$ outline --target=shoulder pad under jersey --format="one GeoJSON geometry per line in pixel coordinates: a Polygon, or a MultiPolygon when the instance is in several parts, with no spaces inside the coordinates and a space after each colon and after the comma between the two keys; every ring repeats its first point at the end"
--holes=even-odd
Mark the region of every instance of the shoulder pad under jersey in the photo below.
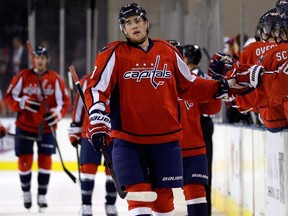
{"type": "Polygon", "coordinates": [[[117,46],[122,43],[124,43],[124,41],[117,41],[113,42],[105,46],[101,49],[99,53],[105,52],[105,51],[113,48],[117,46]]]}

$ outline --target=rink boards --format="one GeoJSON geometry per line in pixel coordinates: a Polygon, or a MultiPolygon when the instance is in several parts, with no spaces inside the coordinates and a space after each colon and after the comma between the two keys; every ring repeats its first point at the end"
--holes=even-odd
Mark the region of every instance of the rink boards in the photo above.
{"type": "Polygon", "coordinates": [[[227,213],[230,216],[238,216],[242,215],[249,216],[270,216],[274,215],[281,216],[288,216],[287,197],[287,176],[288,132],[275,133],[271,133],[267,131],[257,129],[238,126],[219,125],[215,125],[215,132],[213,137],[214,143],[213,174],[213,201],[216,207],[227,213]]]}
{"type": "MultiPolygon", "coordinates": [[[[239,126],[234,126],[222,124],[215,124],[215,130],[213,138],[214,142],[213,175],[213,195],[212,193],[213,202],[217,208],[225,212],[230,216],[266,216],[276,215],[279,216],[284,216],[288,215],[288,208],[287,201],[288,187],[287,174],[288,166],[287,161],[288,147],[288,131],[274,134],[267,131],[239,126]]],[[[59,122],[57,132],[57,139],[65,165],[69,171],[77,171],[77,165],[76,150],[71,145],[68,139],[67,129],[70,123],[70,119],[66,118],[59,122]]],[[[13,139],[7,136],[5,140],[0,140],[0,170],[17,170],[17,158],[14,154],[13,147],[13,139]]],[[[53,165],[52,169],[56,171],[63,171],[58,154],[53,156],[53,165]]],[[[14,118],[1,119],[3,124],[10,127],[12,134],[14,131],[14,118]]],[[[37,166],[34,162],[33,169],[37,171],[37,166]]],[[[36,156],[34,161],[37,161],[36,156]]]]}

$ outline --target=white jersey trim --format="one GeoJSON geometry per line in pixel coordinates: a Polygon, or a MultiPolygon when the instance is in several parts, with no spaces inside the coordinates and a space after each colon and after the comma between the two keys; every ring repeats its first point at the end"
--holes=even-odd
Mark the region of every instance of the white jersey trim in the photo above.
{"type": "Polygon", "coordinates": [[[206,198],[207,197],[201,197],[203,198],[199,198],[188,200],[186,200],[186,204],[189,205],[196,204],[207,203],[206,198]]]}

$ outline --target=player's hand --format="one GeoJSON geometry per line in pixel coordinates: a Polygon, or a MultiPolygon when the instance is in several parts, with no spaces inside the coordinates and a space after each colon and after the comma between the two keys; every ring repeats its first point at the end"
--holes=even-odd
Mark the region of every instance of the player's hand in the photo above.
{"type": "Polygon", "coordinates": [[[56,109],[53,108],[49,110],[51,111],[44,114],[44,119],[50,127],[55,125],[62,119],[62,115],[61,112],[56,110],[56,109]]]}
{"type": "Polygon", "coordinates": [[[233,67],[234,62],[232,58],[227,54],[219,53],[215,53],[217,54],[214,54],[209,63],[208,74],[210,76],[213,78],[215,76],[221,75],[225,77],[228,71],[232,69],[233,67]]]}
{"type": "Polygon", "coordinates": [[[261,80],[261,76],[263,72],[264,69],[263,66],[257,65],[239,65],[235,70],[232,76],[236,78],[238,84],[255,88],[260,84],[261,80]]]}
{"type": "Polygon", "coordinates": [[[226,99],[230,96],[228,96],[229,89],[229,85],[227,81],[228,80],[225,80],[223,76],[219,75],[215,76],[212,78],[214,79],[218,82],[220,83],[219,87],[214,97],[217,99],[226,99]]]}
{"type": "Polygon", "coordinates": [[[228,79],[227,80],[229,87],[229,97],[231,97],[242,96],[250,93],[254,90],[256,89],[252,88],[249,86],[240,85],[237,81],[238,80],[234,77],[232,77],[228,79]]]}
{"type": "Polygon", "coordinates": [[[250,93],[250,92],[255,89],[251,89],[249,86],[245,86],[238,84],[236,78],[226,78],[226,79],[220,75],[218,75],[217,78],[215,76],[214,79],[221,83],[220,84],[219,87],[215,95],[215,98],[218,99],[222,99],[225,101],[233,101],[236,96],[243,95],[250,93]]]}
{"type": "Polygon", "coordinates": [[[37,113],[38,109],[39,111],[40,106],[40,102],[32,99],[31,98],[27,96],[23,96],[20,100],[19,102],[19,106],[21,110],[27,110],[34,113],[37,113]]]}
{"type": "Polygon", "coordinates": [[[80,123],[71,122],[70,127],[69,126],[68,131],[69,139],[73,147],[77,147],[78,143],[79,145],[81,141],[81,136],[82,128],[80,123]]]}
{"type": "Polygon", "coordinates": [[[5,127],[1,125],[0,126],[0,138],[4,137],[5,136],[7,132],[5,127]]]}
{"type": "Polygon", "coordinates": [[[111,141],[111,120],[109,116],[110,115],[105,112],[104,113],[105,107],[103,103],[97,103],[90,108],[89,112],[89,116],[90,124],[88,129],[86,133],[86,135],[89,141],[93,146],[93,147],[96,151],[100,150],[102,145],[108,145],[111,141]]]}

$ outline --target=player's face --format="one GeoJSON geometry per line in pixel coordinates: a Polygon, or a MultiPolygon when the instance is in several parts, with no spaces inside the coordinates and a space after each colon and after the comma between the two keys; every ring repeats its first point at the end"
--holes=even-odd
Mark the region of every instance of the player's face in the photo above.
{"type": "Polygon", "coordinates": [[[146,21],[140,16],[135,16],[128,17],[125,21],[123,30],[126,37],[133,43],[139,44],[140,43],[144,43],[147,38],[148,21],[146,21]]]}
{"type": "Polygon", "coordinates": [[[48,60],[48,58],[46,56],[42,55],[35,55],[35,60],[36,66],[39,72],[42,73],[40,72],[45,72],[47,68],[48,60]]]}

